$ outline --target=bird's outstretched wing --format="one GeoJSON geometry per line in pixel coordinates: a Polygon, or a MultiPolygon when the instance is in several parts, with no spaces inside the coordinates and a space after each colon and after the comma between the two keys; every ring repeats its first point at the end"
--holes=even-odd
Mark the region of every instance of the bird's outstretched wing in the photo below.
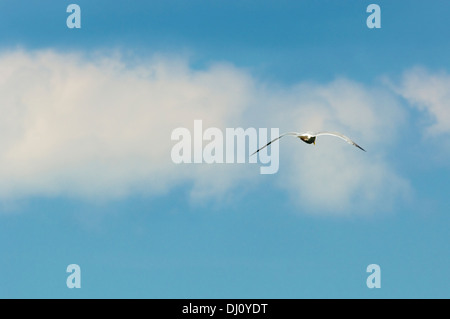
{"type": "Polygon", "coordinates": [[[301,133],[295,132],[287,132],[272,140],[268,143],[262,147],[260,148],[252,154],[251,155],[251,156],[255,154],[269,145],[274,142],[278,140],[284,136],[289,135],[294,136],[296,137],[301,135],[301,133]]]}
{"type": "Polygon", "coordinates": [[[351,144],[364,151],[367,151],[353,141],[348,137],[342,134],[336,132],[332,132],[322,131],[324,132],[319,132],[313,135],[317,136],[326,135],[335,136],[340,138],[344,140],[348,143],[351,144]]]}

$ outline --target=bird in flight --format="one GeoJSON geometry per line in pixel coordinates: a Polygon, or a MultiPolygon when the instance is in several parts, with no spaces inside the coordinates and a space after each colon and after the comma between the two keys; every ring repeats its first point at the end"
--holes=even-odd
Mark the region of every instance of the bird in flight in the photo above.
{"type": "Polygon", "coordinates": [[[301,133],[297,132],[289,132],[285,133],[274,139],[268,143],[264,146],[260,148],[251,155],[253,155],[266,147],[272,143],[278,140],[284,136],[293,136],[298,138],[308,144],[315,144],[316,139],[318,136],[325,135],[335,136],[344,140],[348,143],[353,145],[358,148],[364,151],[365,151],[362,147],[357,144],[345,135],[339,133],[323,131],[323,132],[314,133],[310,132],[301,133]]]}

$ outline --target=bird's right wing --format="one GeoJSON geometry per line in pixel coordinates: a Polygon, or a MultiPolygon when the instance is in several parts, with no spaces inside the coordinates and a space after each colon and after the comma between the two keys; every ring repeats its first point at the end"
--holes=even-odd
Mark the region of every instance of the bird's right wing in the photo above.
{"type": "Polygon", "coordinates": [[[251,155],[251,156],[255,154],[261,150],[268,146],[272,143],[287,135],[296,136],[296,137],[301,135],[301,133],[295,132],[287,132],[272,140],[268,143],[262,147],[260,148],[252,154],[251,155]]]}

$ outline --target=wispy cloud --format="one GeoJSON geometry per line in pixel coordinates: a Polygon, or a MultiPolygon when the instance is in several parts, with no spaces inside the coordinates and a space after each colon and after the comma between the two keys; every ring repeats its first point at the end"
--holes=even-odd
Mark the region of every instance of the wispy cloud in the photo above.
{"type": "Polygon", "coordinates": [[[243,165],[175,165],[170,158],[172,130],[177,127],[192,127],[194,119],[202,119],[205,126],[224,127],[280,127],[281,131],[304,130],[335,130],[349,135],[369,152],[364,153],[339,140],[322,136],[315,147],[287,138],[280,143],[281,158],[280,169],[275,187],[287,189],[296,204],[313,211],[365,213],[368,207],[384,209],[409,192],[408,182],[390,166],[387,152],[397,142],[381,140],[379,133],[385,130],[396,132],[404,114],[395,93],[386,87],[369,87],[347,79],[339,79],[327,84],[303,83],[290,87],[271,87],[232,65],[215,64],[205,70],[195,70],[183,59],[171,58],[163,59],[153,58],[129,64],[115,56],[88,58],[80,54],[66,54],[50,51],[14,51],[0,55],[0,108],[3,115],[0,120],[0,198],[6,199],[32,196],[64,196],[84,198],[115,198],[137,193],[155,195],[166,192],[181,184],[190,185],[192,199],[224,195],[231,190],[250,185],[256,188],[260,178],[259,166],[243,165]]]}
{"type": "Polygon", "coordinates": [[[316,146],[305,145],[302,141],[285,139],[280,146],[282,160],[280,164],[280,186],[288,190],[295,202],[307,212],[315,213],[319,211],[330,214],[367,213],[379,210],[389,210],[397,200],[404,200],[411,190],[408,181],[400,176],[391,166],[388,151],[393,149],[396,143],[396,134],[404,124],[404,113],[397,97],[389,89],[381,87],[367,87],[359,83],[345,79],[338,79],[326,84],[301,84],[284,92],[283,96],[279,96],[270,113],[275,114],[273,122],[282,124],[284,130],[313,131],[328,130],[341,132],[348,135],[369,152],[365,153],[335,138],[324,136],[317,139],[316,146]],[[389,139],[385,138],[385,132],[389,132],[389,139]]]}
{"type": "Polygon", "coordinates": [[[428,70],[424,68],[416,67],[404,73],[403,77],[400,83],[396,88],[397,92],[403,96],[413,106],[424,112],[428,117],[426,133],[435,135],[439,134],[450,133],[450,76],[447,72],[432,73],[428,70]]]}

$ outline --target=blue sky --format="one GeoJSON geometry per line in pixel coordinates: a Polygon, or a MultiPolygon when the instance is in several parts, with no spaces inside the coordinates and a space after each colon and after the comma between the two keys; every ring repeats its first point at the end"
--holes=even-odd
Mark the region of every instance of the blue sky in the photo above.
{"type": "Polygon", "coordinates": [[[450,144],[450,49],[448,20],[450,5],[447,1],[434,1],[432,7],[425,1],[376,1],[381,8],[381,30],[366,27],[368,1],[132,1],[76,1],[81,8],[81,30],[66,27],[68,1],[43,0],[36,2],[0,1],[0,107],[4,115],[0,121],[0,298],[122,298],[448,298],[450,294],[449,212],[450,144]],[[368,153],[326,137],[314,147],[288,138],[280,143],[280,169],[276,175],[260,175],[258,164],[174,164],[170,157],[170,132],[181,125],[192,130],[193,119],[203,119],[206,127],[278,127],[282,130],[338,130],[353,137],[368,153]],[[381,289],[369,289],[366,284],[368,264],[381,265],[381,289]],[[78,264],[81,269],[81,289],[69,289],[66,285],[68,264],[78,264]]]}

